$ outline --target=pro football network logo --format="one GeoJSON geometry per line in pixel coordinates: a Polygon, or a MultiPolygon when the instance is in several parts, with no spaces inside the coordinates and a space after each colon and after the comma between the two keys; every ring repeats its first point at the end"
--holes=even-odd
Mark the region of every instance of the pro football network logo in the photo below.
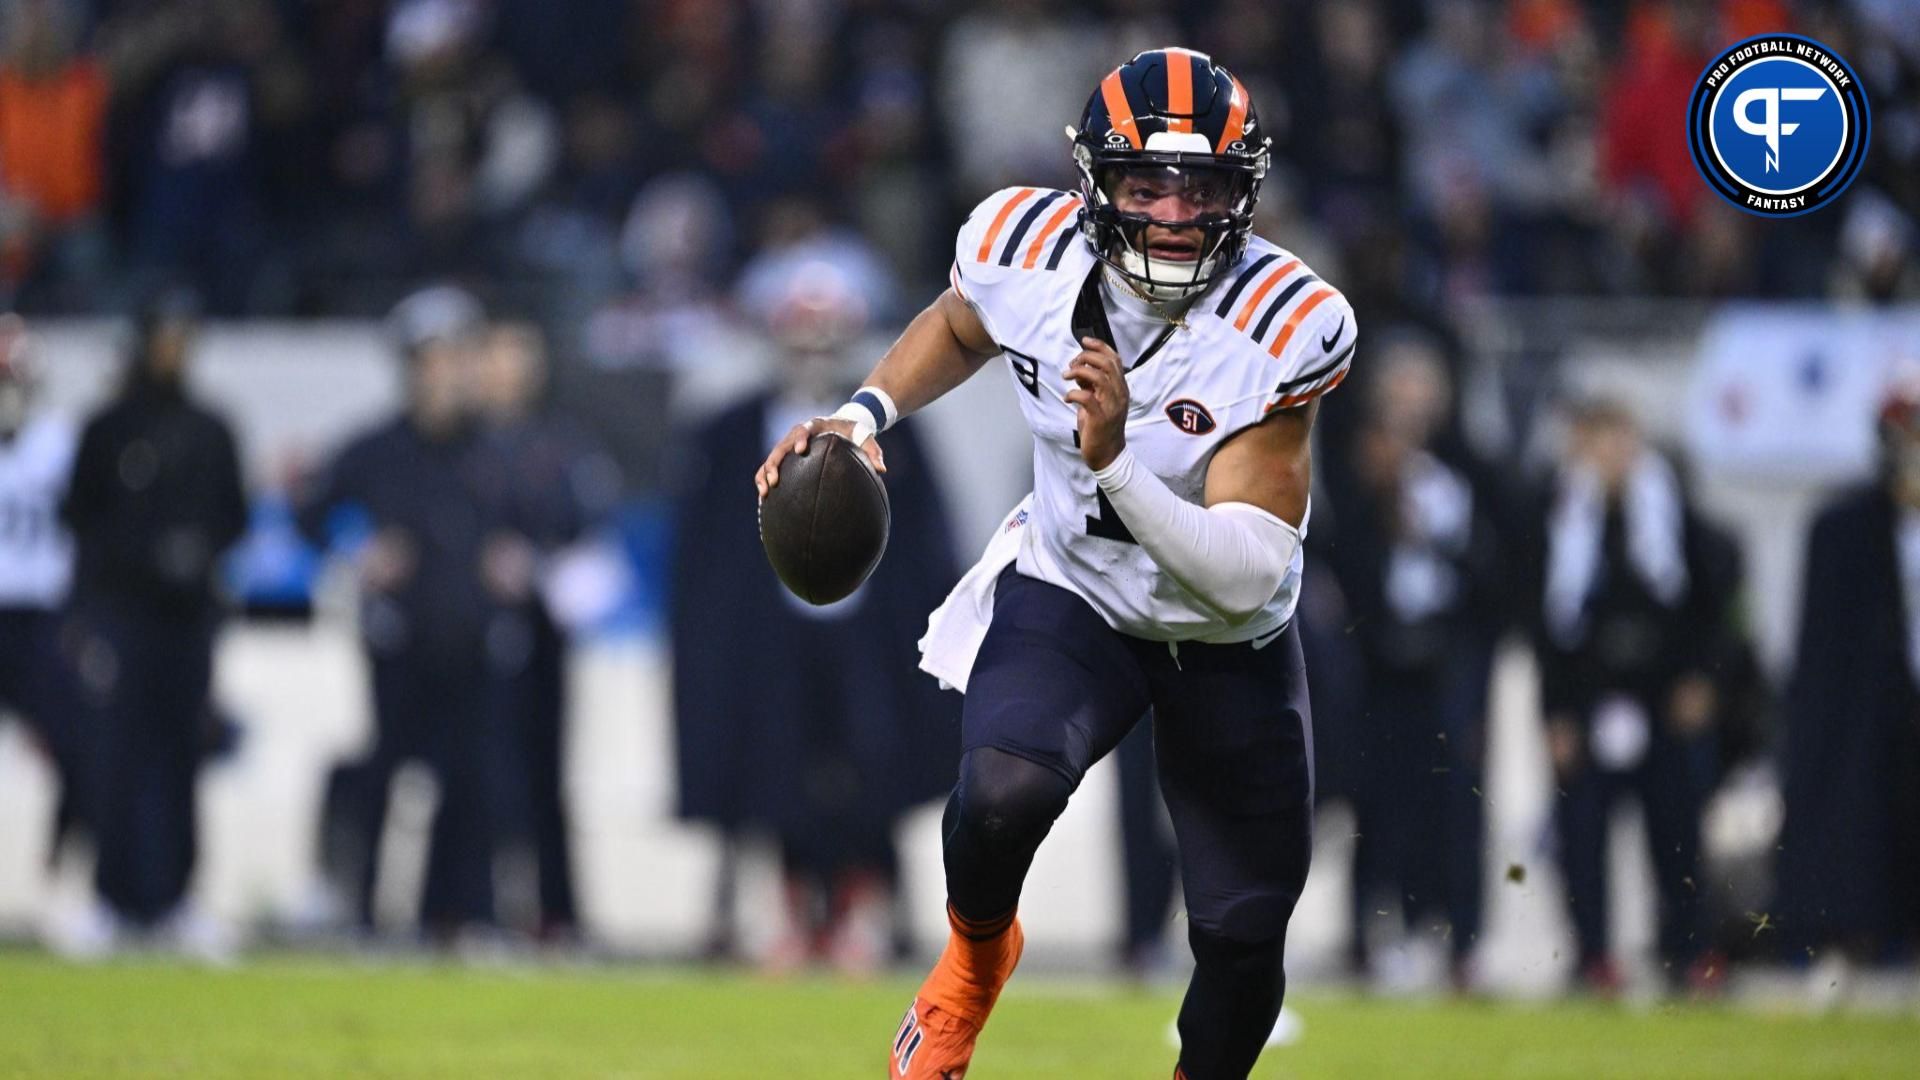
{"type": "Polygon", "coordinates": [[[1840,195],[1857,175],[1866,155],[1871,122],[1863,87],[1849,65],[1819,41],[1792,34],[1768,34],[1738,42],[1709,63],[1694,89],[1688,112],[1689,145],[1694,162],[1708,184],[1725,199],[1749,213],[1772,217],[1793,217],[1819,209],[1840,195]]]}

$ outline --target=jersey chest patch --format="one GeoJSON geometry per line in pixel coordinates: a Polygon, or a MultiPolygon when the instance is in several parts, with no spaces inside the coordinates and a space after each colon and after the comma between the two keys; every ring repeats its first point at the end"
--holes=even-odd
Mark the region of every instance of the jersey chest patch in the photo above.
{"type": "Polygon", "coordinates": [[[1202,404],[1187,398],[1181,398],[1168,404],[1164,411],[1177,430],[1190,435],[1201,436],[1211,433],[1217,425],[1210,411],[1202,404]]]}

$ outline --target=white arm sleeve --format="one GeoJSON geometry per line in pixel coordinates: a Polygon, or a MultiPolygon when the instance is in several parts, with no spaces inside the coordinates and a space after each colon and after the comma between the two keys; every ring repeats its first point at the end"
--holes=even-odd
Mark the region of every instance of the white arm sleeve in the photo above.
{"type": "Polygon", "coordinates": [[[1301,544],[1301,532],[1268,511],[1244,502],[1224,502],[1205,508],[1179,497],[1148,469],[1137,464],[1131,448],[1125,448],[1109,466],[1093,475],[1132,535],[1165,573],[1236,626],[1256,616],[1277,593],[1301,544]]]}

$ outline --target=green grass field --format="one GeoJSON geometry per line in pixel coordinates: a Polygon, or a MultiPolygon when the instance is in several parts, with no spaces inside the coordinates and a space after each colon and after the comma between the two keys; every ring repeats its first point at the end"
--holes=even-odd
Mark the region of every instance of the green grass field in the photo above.
{"type": "MultiPolygon", "coordinates": [[[[234,971],[197,971],[151,961],[76,969],[27,953],[0,953],[0,1077],[373,1077],[872,1078],[882,1077],[884,1047],[912,986],[898,981],[859,987],[819,980],[783,983],[681,970],[481,970],[296,958],[266,960],[234,971]]],[[[1696,1008],[1633,1011],[1590,1005],[1520,1006],[1388,1003],[1303,994],[1294,1002],[1307,1027],[1301,1044],[1266,1052],[1258,1077],[1660,1078],[1912,1077],[1920,1074],[1920,1020],[1853,1016],[1811,1019],[1696,1008]]],[[[1167,1077],[1174,1057],[1162,1040],[1176,1003],[1173,994],[1105,990],[1031,977],[1010,988],[973,1066],[974,1080],[1167,1077]]]]}

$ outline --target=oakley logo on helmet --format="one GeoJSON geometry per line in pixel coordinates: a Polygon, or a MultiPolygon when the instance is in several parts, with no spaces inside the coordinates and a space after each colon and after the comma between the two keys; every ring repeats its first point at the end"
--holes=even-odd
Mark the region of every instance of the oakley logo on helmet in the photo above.
{"type": "Polygon", "coordinates": [[[1077,128],[1069,128],[1085,206],[1081,221],[1082,232],[1100,260],[1156,300],[1177,300],[1202,292],[1237,263],[1250,239],[1255,203],[1270,160],[1270,140],[1257,134],[1257,114],[1243,84],[1204,53],[1171,47],[1142,52],[1108,74],[1090,97],[1077,128]],[[1122,178],[1140,186],[1143,197],[1129,200],[1118,191],[1122,178]]]}

